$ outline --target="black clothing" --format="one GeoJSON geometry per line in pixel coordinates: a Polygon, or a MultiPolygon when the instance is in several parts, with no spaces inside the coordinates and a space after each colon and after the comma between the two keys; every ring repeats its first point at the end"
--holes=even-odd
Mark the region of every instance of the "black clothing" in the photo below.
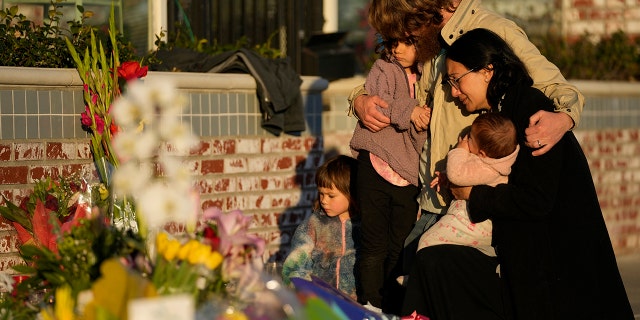
{"type": "Polygon", "coordinates": [[[428,315],[430,320],[467,320],[471,319],[494,320],[508,319],[505,313],[505,304],[507,300],[503,300],[504,291],[501,280],[496,271],[498,263],[497,259],[486,255],[475,248],[466,246],[443,244],[423,248],[416,253],[409,278],[402,314],[409,315],[414,311],[423,315],[428,315]]]}
{"type": "Polygon", "coordinates": [[[542,108],[548,111],[553,110],[553,103],[540,91],[532,87],[520,86],[508,91],[501,104],[501,112],[514,122],[521,148],[509,178],[509,183],[496,186],[473,186],[468,204],[471,221],[480,222],[490,218],[493,222],[493,244],[496,248],[503,276],[510,291],[516,319],[582,319],[634,319],[633,315],[617,265],[586,157],[572,132],[567,132],[558,144],[542,156],[531,156],[532,149],[525,146],[525,130],[528,126],[530,116],[542,108]]]}
{"type": "Polygon", "coordinates": [[[302,80],[290,64],[287,58],[268,59],[251,50],[241,49],[225,52],[215,55],[210,55],[193,51],[188,49],[175,48],[169,51],[161,51],[156,54],[163,63],[151,66],[151,70],[169,71],[224,73],[248,73],[255,78],[257,87],[256,91],[262,114],[262,127],[273,134],[278,135],[282,132],[297,135],[306,129],[303,101],[300,89],[302,80]]]}
{"type": "Polygon", "coordinates": [[[419,190],[415,185],[396,186],[388,182],[377,173],[371,164],[369,151],[361,151],[358,156],[356,187],[357,200],[361,216],[361,248],[358,254],[357,270],[359,278],[359,285],[358,300],[363,304],[369,303],[389,314],[400,314],[405,288],[400,286],[396,279],[403,274],[402,269],[402,250],[404,246],[404,242],[417,218],[418,206],[416,199],[419,190]]]}

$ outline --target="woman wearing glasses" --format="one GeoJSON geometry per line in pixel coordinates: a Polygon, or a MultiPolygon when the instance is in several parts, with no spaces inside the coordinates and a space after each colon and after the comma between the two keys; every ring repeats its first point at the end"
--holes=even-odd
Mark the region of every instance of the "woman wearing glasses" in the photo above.
{"type": "Polygon", "coordinates": [[[415,309],[433,319],[634,319],[618,269],[586,158],[572,132],[567,132],[560,141],[542,156],[532,156],[533,149],[525,145],[525,132],[531,115],[541,110],[553,110],[553,102],[532,86],[533,82],[525,66],[505,41],[487,29],[476,29],[468,32],[455,41],[447,52],[446,65],[452,96],[461,102],[467,112],[476,113],[495,112],[510,118],[515,124],[520,150],[506,185],[451,188],[456,198],[468,200],[469,218],[476,223],[491,219],[493,226],[493,242],[498,258],[497,262],[479,255],[473,255],[461,246],[445,245],[424,248],[418,252],[415,265],[410,276],[404,308],[405,313],[415,309]],[[497,273],[489,270],[499,262],[497,273]],[[428,249],[443,259],[437,261],[428,249]]]}

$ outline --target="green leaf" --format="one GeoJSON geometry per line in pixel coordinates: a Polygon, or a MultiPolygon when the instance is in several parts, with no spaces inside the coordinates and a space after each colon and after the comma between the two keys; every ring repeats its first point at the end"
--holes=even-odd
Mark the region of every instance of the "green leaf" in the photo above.
{"type": "Polygon", "coordinates": [[[13,270],[20,274],[32,274],[36,272],[36,269],[30,266],[24,265],[16,265],[12,267],[13,270]]]}
{"type": "Polygon", "coordinates": [[[6,207],[0,207],[0,214],[5,218],[9,220],[20,224],[27,230],[32,233],[33,227],[31,222],[30,217],[26,216],[29,215],[19,207],[15,205],[3,196],[5,203],[6,207]]]}

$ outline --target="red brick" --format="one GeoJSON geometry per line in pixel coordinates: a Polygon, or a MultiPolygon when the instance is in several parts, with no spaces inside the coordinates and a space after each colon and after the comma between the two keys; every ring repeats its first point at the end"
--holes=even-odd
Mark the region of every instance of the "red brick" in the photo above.
{"type": "Polygon", "coordinates": [[[0,161],[10,161],[11,159],[11,144],[0,144],[0,161]]]}
{"type": "MultiPolygon", "coordinates": [[[[230,173],[228,174],[234,173],[247,172],[247,159],[225,159],[224,173],[230,173]]],[[[264,171],[260,171],[258,172],[262,172],[264,171]]]]}
{"type": "Polygon", "coordinates": [[[287,157],[277,160],[277,164],[276,166],[278,170],[282,170],[291,169],[293,168],[293,161],[291,157],[287,157]]]}
{"type": "Polygon", "coordinates": [[[18,252],[18,241],[15,233],[2,233],[4,234],[0,234],[0,254],[13,253],[18,252]]]}
{"type": "Polygon", "coordinates": [[[319,139],[310,137],[305,139],[305,151],[309,152],[315,150],[319,151],[323,151],[323,146],[322,139],[319,139]]]}
{"type": "Polygon", "coordinates": [[[211,148],[211,143],[206,141],[200,141],[197,147],[191,150],[190,155],[206,155],[210,154],[211,148]]]}
{"type": "MultiPolygon", "coordinates": [[[[0,217],[0,232],[11,232],[15,233],[15,229],[11,221],[1,216],[0,217]]],[[[3,200],[1,205],[4,206],[4,202],[3,200]]]]}
{"type": "Polygon", "coordinates": [[[203,205],[202,206],[203,210],[205,210],[210,207],[214,207],[221,208],[222,210],[222,206],[224,201],[223,199],[210,199],[212,200],[207,200],[203,201],[203,205]]]}
{"type": "Polygon", "coordinates": [[[303,141],[301,141],[301,139],[292,138],[284,141],[283,140],[282,146],[284,147],[282,147],[284,151],[304,151],[303,145],[303,141]]]}
{"type": "Polygon", "coordinates": [[[593,7],[594,5],[593,0],[574,0],[573,3],[573,7],[593,7]]]}
{"type": "Polygon", "coordinates": [[[211,194],[213,191],[213,184],[211,180],[207,179],[201,179],[196,182],[196,187],[197,185],[198,191],[202,194],[211,194]]]}
{"type": "Polygon", "coordinates": [[[235,154],[236,152],[236,141],[234,140],[214,140],[212,144],[211,149],[212,154],[217,155],[235,154]]]}
{"type": "Polygon", "coordinates": [[[80,159],[93,159],[90,147],[90,142],[86,142],[88,143],[78,143],[77,146],[77,158],[80,159]]]}
{"type": "Polygon", "coordinates": [[[11,166],[7,167],[0,167],[0,184],[25,184],[28,182],[28,178],[29,170],[27,166],[11,166]]]}
{"type": "Polygon", "coordinates": [[[34,183],[38,180],[48,177],[50,177],[54,179],[60,176],[60,168],[56,166],[41,166],[37,167],[32,167],[29,174],[29,182],[34,183]]]}
{"type": "Polygon", "coordinates": [[[214,160],[203,160],[202,163],[201,174],[220,173],[224,172],[224,160],[218,159],[214,160]]]}
{"type": "Polygon", "coordinates": [[[277,217],[272,213],[263,213],[261,214],[257,214],[253,215],[253,217],[251,227],[260,228],[277,226],[277,217]]]}
{"type": "Polygon", "coordinates": [[[255,208],[262,208],[263,206],[262,204],[265,199],[265,196],[263,195],[258,195],[255,200],[254,205],[255,203],[255,208]]]}
{"type": "Polygon", "coordinates": [[[24,160],[44,160],[44,145],[41,143],[19,143],[15,144],[14,157],[15,161],[24,160]]]}
{"type": "Polygon", "coordinates": [[[69,159],[76,159],[77,155],[77,143],[52,142],[48,142],[46,146],[47,150],[46,151],[46,155],[47,159],[51,159],[55,160],[62,159],[62,160],[69,159]]]}
{"type": "MultiPolygon", "coordinates": [[[[63,176],[69,176],[73,174],[85,172],[89,172],[90,173],[95,171],[95,165],[92,163],[81,164],[73,163],[75,164],[71,164],[63,165],[61,167],[61,172],[63,176]]],[[[97,178],[97,174],[95,177],[97,178]]]]}
{"type": "Polygon", "coordinates": [[[16,274],[16,272],[11,268],[17,265],[23,265],[24,261],[20,258],[18,254],[11,254],[7,255],[0,255],[0,270],[1,270],[9,274],[16,274]]]}
{"type": "Polygon", "coordinates": [[[230,190],[230,179],[228,178],[219,178],[221,179],[217,179],[215,183],[214,190],[217,192],[229,192],[234,190],[230,190]]]}
{"type": "Polygon", "coordinates": [[[56,142],[51,142],[46,144],[46,158],[55,160],[56,159],[68,159],[67,155],[64,154],[62,150],[62,143],[56,142]]]}

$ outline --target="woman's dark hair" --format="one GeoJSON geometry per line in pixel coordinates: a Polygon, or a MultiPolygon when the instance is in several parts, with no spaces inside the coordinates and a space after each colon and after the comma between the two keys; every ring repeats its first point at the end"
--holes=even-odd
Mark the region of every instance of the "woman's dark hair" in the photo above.
{"type": "MultiPolygon", "coordinates": [[[[317,169],[315,177],[315,180],[317,188],[332,188],[334,187],[342,193],[349,201],[349,211],[352,218],[358,213],[355,194],[355,183],[350,183],[356,179],[356,168],[357,162],[354,158],[344,155],[338,155],[328,160],[317,169]]],[[[319,201],[316,200],[314,207],[316,210],[320,208],[319,201]]]]}
{"type": "Polygon", "coordinates": [[[487,100],[493,109],[497,108],[499,103],[507,88],[513,85],[525,85],[529,86],[533,85],[533,81],[524,64],[505,41],[492,31],[485,29],[473,29],[464,34],[453,43],[447,51],[447,58],[460,63],[470,70],[474,69],[477,71],[485,68],[489,68],[493,70],[493,75],[489,83],[487,91],[487,100]]]}

